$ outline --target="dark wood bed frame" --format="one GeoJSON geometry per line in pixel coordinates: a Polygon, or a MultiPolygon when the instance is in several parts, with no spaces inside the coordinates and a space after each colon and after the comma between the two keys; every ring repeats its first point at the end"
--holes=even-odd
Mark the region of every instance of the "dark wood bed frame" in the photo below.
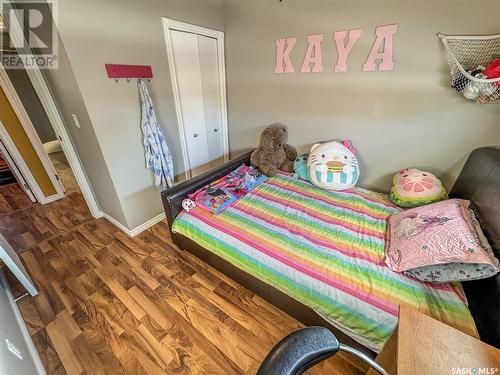
{"type": "MultiPolygon", "coordinates": [[[[450,193],[450,197],[457,197],[470,200],[481,225],[495,252],[496,256],[500,258],[500,148],[487,147],[474,150],[469,157],[450,193]]],[[[373,352],[359,344],[327,322],[312,309],[257,278],[248,274],[185,236],[171,232],[172,241],[181,249],[188,251],[301,322],[306,325],[321,325],[329,328],[337,335],[340,341],[353,346],[373,356],[373,352]]],[[[474,318],[482,340],[498,348],[500,344],[500,274],[494,277],[482,280],[464,282],[463,286],[469,302],[469,307],[474,318]]],[[[173,222],[182,209],[182,200],[189,194],[212,181],[225,175],[244,163],[249,164],[250,151],[205,173],[162,192],[162,200],[170,229],[173,222]]]]}

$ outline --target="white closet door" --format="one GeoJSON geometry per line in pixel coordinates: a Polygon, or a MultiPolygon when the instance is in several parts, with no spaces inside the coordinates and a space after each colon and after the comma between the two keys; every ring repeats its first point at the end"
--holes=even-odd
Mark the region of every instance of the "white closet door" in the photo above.
{"type": "Polygon", "coordinates": [[[217,40],[206,36],[198,35],[198,43],[201,72],[203,96],[206,131],[207,137],[208,161],[213,165],[222,162],[223,152],[221,133],[220,93],[217,54],[217,40]]]}
{"type": "Polygon", "coordinates": [[[203,94],[198,41],[198,35],[174,30],[170,30],[171,36],[173,55],[183,123],[188,157],[191,170],[208,164],[208,152],[207,137],[205,119],[205,109],[203,99],[203,94]]]}

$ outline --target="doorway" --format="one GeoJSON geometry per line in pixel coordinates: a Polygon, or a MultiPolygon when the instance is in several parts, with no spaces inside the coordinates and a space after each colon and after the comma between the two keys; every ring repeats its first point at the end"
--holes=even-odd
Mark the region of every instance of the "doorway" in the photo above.
{"type": "Polygon", "coordinates": [[[66,195],[74,193],[81,193],[80,189],[77,182],[73,172],[67,159],[59,144],[56,149],[50,148],[46,148],[44,143],[44,148],[48,154],[51,161],[62,185],[66,195]]]}
{"type": "MultiPolygon", "coordinates": [[[[0,68],[0,196],[9,202],[23,202],[23,207],[16,204],[12,208],[27,208],[29,202],[37,202],[44,204],[63,198],[70,194],[81,194],[79,186],[61,146],[59,139],[41,105],[32,108],[38,109],[37,117],[32,121],[15,89],[9,76],[5,70],[0,68]],[[10,175],[15,179],[5,179],[11,183],[2,185],[1,167],[6,178],[10,175]]],[[[26,76],[22,82],[19,75],[14,75],[13,80],[19,84],[25,85],[30,81],[26,76]]],[[[36,99],[35,93],[26,93],[27,89],[23,89],[31,103],[36,99]]]]}
{"type": "Polygon", "coordinates": [[[66,195],[76,192],[80,192],[78,184],[67,159],[62,149],[61,144],[50,124],[48,121],[44,123],[33,123],[35,132],[36,132],[42,143],[44,151],[50,160],[56,172],[58,179],[62,186],[66,195]]]}
{"type": "Polygon", "coordinates": [[[27,128],[32,127],[32,123],[17,94],[7,77],[2,74],[0,82],[0,137],[1,145],[0,149],[4,161],[15,178],[21,190],[32,200],[32,196],[39,202],[44,204],[64,197],[64,191],[51,162],[45,153],[38,137],[34,131],[30,132],[27,128]]]}
{"type": "Polygon", "coordinates": [[[226,103],[224,53],[224,36],[223,32],[184,23],[170,19],[164,18],[163,21],[167,51],[181,144],[186,179],[191,178],[206,171],[227,160],[229,155],[228,148],[227,114],[226,103]]]}
{"type": "MultiPolygon", "coordinates": [[[[85,202],[94,218],[99,218],[103,216],[89,180],[72,142],[64,120],[47,82],[40,69],[33,67],[25,70],[35,94],[37,102],[39,101],[52,127],[55,132],[66,159],[76,180],[85,202]]],[[[2,50],[4,54],[16,55],[19,51],[26,57],[27,61],[33,61],[36,57],[28,46],[31,44],[25,40],[25,36],[22,29],[16,27],[8,29],[4,23],[0,13],[0,34],[6,40],[15,40],[20,45],[25,46],[19,49],[11,48],[2,50]]],[[[0,64],[0,84],[8,86],[10,91],[17,97],[16,93],[2,64],[0,64]]],[[[28,132],[32,137],[33,143],[37,145],[37,149],[42,155],[44,152],[37,135],[32,132],[28,132]]],[[[54,195],[52,199],[58,199],[64,196],[63,189],[60,183],[55,182],[60,188],[60,195],[54,195]]],[[[47,169],[54,169],[49,160],[47,164],[47,169]]],[[[23,163],[20,161],[20,169],[25,172],[23,163]]],[[[46,162],[49,158],[41,156],[46,162]]],[[[44,202],[48,203],[49,199],[44,202]]]]}

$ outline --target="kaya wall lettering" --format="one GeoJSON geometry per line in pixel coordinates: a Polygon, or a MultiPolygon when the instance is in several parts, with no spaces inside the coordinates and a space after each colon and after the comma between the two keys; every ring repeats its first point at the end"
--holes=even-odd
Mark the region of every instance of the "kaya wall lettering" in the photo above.
{"type": "MultiPolygon", "coordinates": [[[[390,24],[392,25],[377,26],[375,29],[375,39],[362,70],[366,72],[375,71],[383,71],[392,70],[394,66],[394,37],[398,28],[398,24],[390,24]]],[[[344,72],[348,71],[348,57],[358,40],[362,34],[362,29],[353,29],[333,32],[333,40],[337,53],[337,61],[332,70],[336,72],[344,72]]],[[[324,66],[322,62],[322,43],[324,39],[324,34],[315,34],[307,36],[307,46],[300,70],[301,73],[319,72],[329,71],[329,68],[324,66]]],[[[297,41],[297,37],[289,37],[285,38],[279,38],[275,40],[276,56],[274,72],[278,74],[295,72],[295,68],[291,59],[290,54],[294,48],[297,41]]]]}

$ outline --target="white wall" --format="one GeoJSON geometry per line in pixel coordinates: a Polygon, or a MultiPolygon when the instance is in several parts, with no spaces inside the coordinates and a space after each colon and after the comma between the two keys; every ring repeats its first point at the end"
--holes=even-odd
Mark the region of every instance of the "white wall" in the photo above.
{"type": "Polygon", "coordinates": [[[471,1],[449,0],[430,1],[360,0],[300,1],[296,0],[272,1],[257,0],[249,1],[224,1],[227,82],[230,147],[232,156],[258,144],[260,132],[265,125],[278,121],[289,126],[289,142],[305,153],[313,143],[333,138],[350,138],[358,150],[361,167],[360,185],[386,191],[390,189],[391,177],[398,169],[410,166],[421,167],[437,173],[449,189],[469,152],[478,146],[500,144],[500,105],[480,105],[466,100],[450,88],[450,76],[437,32],[465,34],[500,33],[500,2],[496,0],[471,1]],[[373,42],[375,26],[400,23],[395,39],[395,67],[393,71],[363,73],[362,68],[373,42]],[[349,56],[349,72],[335,74],[336,53],[333,37],[334,31],[361,27],[364,32],[349,56]],[[324,72],[304,74],[300,70],[306,49],[307,34],[325,34],[322,45],[324,72]],[[297,36],[297,43],[291,55],[296,71],[291,74],[274,74],[275,38],[297,36]]]}
{"type": "Polygon", "coordinates": [[[153,175],[145,166],[140,119],[139,99],[136,81],[128,82],[124,80],[117,83],[107,77],[104,63],[151,65],[155,76],[149,85],[157,113],[173,155],[177,174],[182,174],[182,161],[161,19],[167,17],[218,30],[223,30],[223,8],[221,0],[163,0],[133,1],[61,0],[59,4],[59,31],[96,136],[126,220],[116,219],[129,228],[134,228],[163,212],[160,197],[160,190],[154,187],[153,175]]]}

